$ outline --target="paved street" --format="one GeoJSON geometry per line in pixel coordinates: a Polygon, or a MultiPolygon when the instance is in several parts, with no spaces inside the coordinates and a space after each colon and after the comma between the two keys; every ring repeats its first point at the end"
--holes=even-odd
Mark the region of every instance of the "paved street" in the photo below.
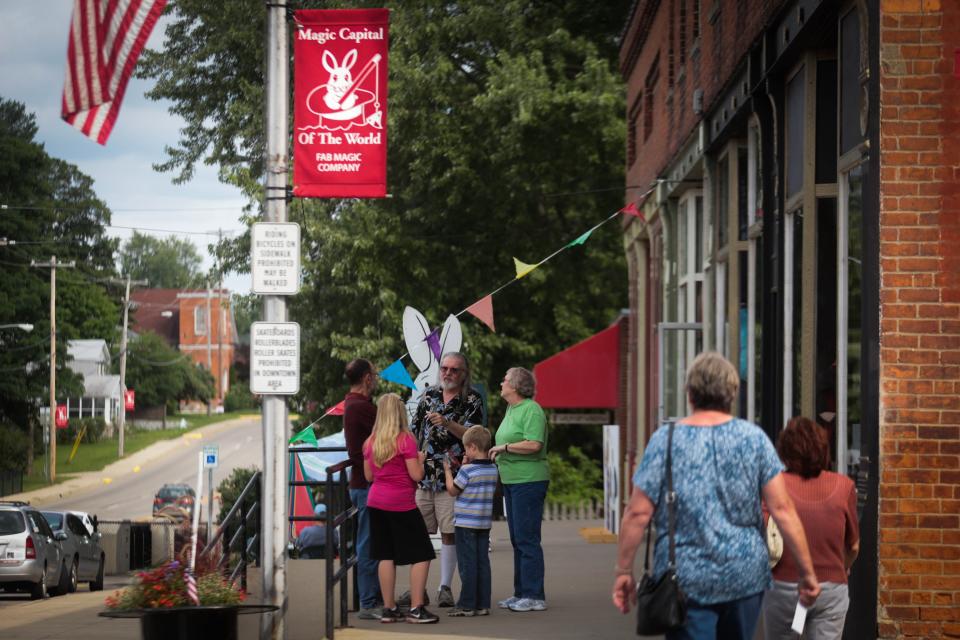
{"type": "MultiPolygon", "coordinates": [[[[65,483],[37,491],[25,496],[11,496],[6,499],[26,499],[36,506],[58,509],[73,509],[97,514],[100,519],[110,520],[150,518],[154,494],[165,483],[186,483],[192,486],[196,484],[197,456],[203,446],[217,444],[220,448],[220,467],[214,471],[214,486],[229,475],[232,469],[239,467],[262,466],[262,432],[259,415],[225,421],[186,433],[180,438],[158,443],[111,465],[102,471],[85,473],[65,483]]],[[[206,514],[207,488],[204,487],[201,503],[206,514]]]]}

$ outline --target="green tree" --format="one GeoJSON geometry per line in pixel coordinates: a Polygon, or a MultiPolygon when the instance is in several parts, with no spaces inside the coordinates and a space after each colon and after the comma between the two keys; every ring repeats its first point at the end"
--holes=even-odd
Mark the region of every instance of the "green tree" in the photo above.
{"type": "Polygon", "coordinates": [[[134,231],[133,236],[122,246],[119,257],[120,271],[134,279],[147,280],[152,288],[188,288],[198,286],[202,279],[201,270],[202,258],[194,244],[187,240],[171,236],[161,239],[134,231]]]}
{"type": "Polygon", "coordinates": [[[145,407],[166,406],[171,412],[176,410],[178,400],[209,400],[213,393],[213,379],[209,372],[192,362],[188,355],[180,353],[171,347],[159,336],[151,332],[147,332],[128,342],[128,357],[126,375],[127,386],[136,390],[138,404],[145,407]]]}
{"type": "MultiPolygon", "coordinates": [[[[217,521],[223,523],[224,519],[233,507],[242,492],[257,471],[256,467],[243,468],[239,467],[233,469],[228,477],[219,483],[217,491],[220,495],[220,510],[217,516],[217,521]]],[[[259,500],[259,483],[252,490],[244,500],[249,510],[259,500]]],[[[252,530],[256,531],[259,527],[251,526],[252,530]]]]}
{"type": "Polygon", "coordinates": [[[583,502],[600,501],[603,497],[603,472],[599,462],[586,456],[578,447],[570,446],[565,456],[557,453],[548,453],[547,457],[550,470],[550,481],[547,500],[569,506],[576,506],[583,502]]]}
{"type": "Polygon", "coordinates": [[[33,323],[33,333],[0,330],[0,423],[8,423],[28,434],[28,464],[33,459],[33,447],[40,443],[39,410],[47,405],[49,373],[49,270],[30,267],[31,261],[46,262],[54,254],[60,262],[76,261],[76,268],[57,271],[57,395],[59,401],[82,390],[82,378],[66,370],[66,344],[70,339],[101,338],[113,343],[120,314],[114,299],[103,289],[103,280],[113,275],[116,241],[105,235],[111,212],[94,191],[92,179],[70,164],[50,156],[36,139],[36,118],[21,103],[0,97],[0,193],[7,208],[0,217],[0,237],[16,242],[0,246],[0,323],[33,323]]]}
{"type": "MultiPolygon", "coordinates": [[[[392,4],[391,25],[388,177],[392,198],[381,200],[300,200],[291,205],[291,218],[303,225],[304,285],[291,306],[291,317],[302,325],[302,396],[325,407],[343,395],[342,362],[361,354],[384,365],[405,352],[399,322],[406,303],[420,309],[435,326],[514,276],[512,257],[535,263],[623,205],[624,92],[617,68],[617,40],[629,1],[585,4],[573,1],[474,0],[470,2],[410,1],[392,4]]],[[[198,161],[218,165],[223,180],[243,188],[252,200],[259,199],[263,165],[263,4],[250,0],[214,6],[200,0],[173,2],[164,52],[147,52],[140,73],[157,81],[150,97],[169,100],[187,125],[159,169],[174,172],[174,181],[189,180],[198,161]]],[[[508,366],[531,364],[609,324],[626,302],[625,265],[618,225],[610,223],[596,232],[585,247],[574,248],[495,297],[498,334],[464,316],[465,348],[491,389],[508,366]]],[[[217,251],[233,269],[245,269],[249,236],[221,244],[217,251]]],[[[341,3],[307,1],[303,8],[333,8],[341,3]]]]}

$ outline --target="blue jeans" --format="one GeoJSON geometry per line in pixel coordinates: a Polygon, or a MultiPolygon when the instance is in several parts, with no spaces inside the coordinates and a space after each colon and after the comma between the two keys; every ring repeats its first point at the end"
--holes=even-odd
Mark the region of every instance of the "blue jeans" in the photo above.
{"type": "Polygon", "coordinates": [[[514,597],[545,600],[544,585],[544,560],[541,542],[541,529],[544,503],[547,491],[548,481],[531,482],[503,485],[506,504],[506,514],[511,543],[514,549],[514,597]]]}
{"type": "Polygon", "coordinates": [[[764,593],[760,592],[751,596],[731,601],[707,605],[703,605],[688,599],[687,623],[682,629],[665,634],[666,640],[752,640],[759,615],[764,593]]]}
{"type": "Polygon", "coordinates": [[[491,570],[489,556],[489,529],[476,529],[461,527],[455,527],[455,536],[458,570],[461,582],[461,589],[457,607],[461,609],[489,609],[491,605],[491,570]]]}
{"type": "Polygon", "coordinates": [[[357,554],[358,558],[357,573],[358,588],[361,608],[368,609],[378,607],[382,601],[380,590],[378,572],[378,561],[370,558],[370,530],[369,515],[366,509],[368,489],[357,489],[351,488],[349,492],[351,501],[358,509],[357,554]]]}

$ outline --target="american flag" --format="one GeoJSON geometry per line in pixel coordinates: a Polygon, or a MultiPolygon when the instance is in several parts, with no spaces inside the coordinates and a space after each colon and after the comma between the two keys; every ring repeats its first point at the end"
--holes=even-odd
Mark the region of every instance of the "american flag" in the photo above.
{"type": "Polygon", "coordinates": [[[67,63],[62,102],[62,118],[89,138],[104,145],[115,123],[128,81],[134,70],[138,57],[168,0],[75,0],[68,41],[67,63]]]}
{"type": "Polygon", "coordinates": [[[188,597],[193,604],[197,606],[200,604],[198,594],[197,584],[193,573],[189,568],[185,572],[185,578],[188,597]]]}

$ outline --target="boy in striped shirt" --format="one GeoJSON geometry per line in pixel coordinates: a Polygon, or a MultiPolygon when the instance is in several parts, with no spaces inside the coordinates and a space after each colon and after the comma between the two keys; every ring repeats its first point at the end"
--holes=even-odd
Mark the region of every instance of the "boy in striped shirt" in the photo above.
{"type": "Polygon", "coordinates": [[[447,614],[454,617],[468,617],[488,615],[491,601],[491,573],[489,557],[489,536],[492,523],[493,501],[498,478],[497,466],[488,458],[492,438],[489,431],[481,425],[468,428],[462,438],[465,454],[463,464],[454,479],[448,460],[444,460],[445,483],[448,493],[456,498],[454,509],[456,550],[461,586],[460,596],[455,607],[447,614]]]}

